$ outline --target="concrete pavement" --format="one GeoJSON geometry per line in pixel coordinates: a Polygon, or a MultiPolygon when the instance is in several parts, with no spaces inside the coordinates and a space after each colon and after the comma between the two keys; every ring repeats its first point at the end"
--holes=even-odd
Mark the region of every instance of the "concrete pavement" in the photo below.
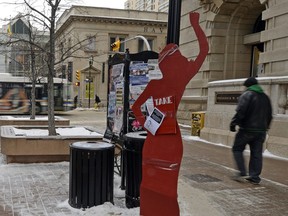
{"type": "MultiPolygon", "coordinates": [[[[287,172],[288,160],[282,160],[278,158],[264,158],[264,165],[261,184],[256,186],[248,183],[240,183],[229,179],[235,172],[232,158],[231,149],[220,145],[214,145],[201,141],[190,139],[185,136],[190,134],[190,131],[183,130],[184,153],[180,172],[178,193],[181,212],[181,216],[218,216],[223,215],[232,216],[249,215],[253,216],[274,215],[288,215],[288,176],[287,172]]],[[[14,216],[49,215],[62,216],[79,215],[79,212],[75,212],[69,208],[58,205],[68,200],[69,186],[69,162],[60,162],[62,163],[42,164],[12,164],[0,166],[0,216],[14,216]]],[[[84,125],[95,126],[99,132],[104,132],[106,115],[104,112],[82,111],[74,111],[75,113],[80,112],[84,114],[74,117],[74,113],[62,117],[69,118],[72,125],[84,125]]],[[[123,208],[124,197],[118,197],[114,199],[115,204],[123,208]]]]}
{"type": "MultiPolygon", "coordinates": [[[[288,215],[288,178],[287,171],[288,161],[275,158],[264,158],[264,166],[262,176],[262,181],[260,185],[253,185],[249,183],[241,183],[231,180],[231,176],[235,175],[234,164],[232,157],[231,149],[226,147],[208,144],[204,142],[194,141],[184,141],[184,154],[181,172],[180,179],[187,183],[190,187],[200,192],[200,199],[205,193],[205,199],[199,200],[199,205],[207,204],[220,215],[244,215],[255,215],[259,216],[268,215],[288,215]]],[[[194,215],[216,215],[207,213],[204,211],[194,215]]],[[[193,201],[198,202],[197,194],[193,201]]],[[[246,158],[248,159],[248,154],[246,158]]]]}

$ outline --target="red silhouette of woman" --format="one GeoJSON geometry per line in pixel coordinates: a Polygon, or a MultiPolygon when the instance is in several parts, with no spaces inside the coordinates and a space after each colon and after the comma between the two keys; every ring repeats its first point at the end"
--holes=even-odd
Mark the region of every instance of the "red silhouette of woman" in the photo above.
{"type": "Polygon", "coordinates": [[[154,106],[164,113],[165,117],[160,127],[154,136],[148,131],[147,137],[144,144],[142,155],[142,179],[140,189],[140,215],[149,216],[175,216],[179,215],[179,208],[177,200],[177,188],[178,178],[183,152],[183,147],[182,140],[176,117],[177,109],[186,86],[193,76],[197,73],[208,53],[208,43],[205,35],[199,24],[199,13],[190,13],[190,22],[198,39],[200,51],[196,59],[190,61],[181,54],[176,44],[168,44],[161,52],[158,59],[159,67],[164,77],[159,80],[151,80],[143,92],[138,98],[134,104],[132,109],[138,121],[144,126],[145,121],[145,117],[141,111],[141,105],[145,103],[148,98],[152,97],[154,106]]]}

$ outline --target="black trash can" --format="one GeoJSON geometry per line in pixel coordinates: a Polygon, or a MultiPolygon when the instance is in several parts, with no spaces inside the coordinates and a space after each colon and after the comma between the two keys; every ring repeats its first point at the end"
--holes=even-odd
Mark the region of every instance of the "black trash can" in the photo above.
{"type": "Polygon", "coordinates": [[[113,186],[114,164],[114,145],[109,143],[101,142],[75,142],[70,145],[70,162],[69,185],[69,203],[71,207],[78,208],[87,208],[102,204],[107,201],[113,203],[113,186]]]}
{"type": "Polygon", "coordinates": [[[128,133],[124,135],[123,158],[124,167],[126,176],[125,177],[126,189],[125,193],[126,205],[127,208],[140,207],[140,185],[142,178],[142,151],[145,140],[147,136],[147,132],[143,131],[139,132],[134,132],[128,133]]]}

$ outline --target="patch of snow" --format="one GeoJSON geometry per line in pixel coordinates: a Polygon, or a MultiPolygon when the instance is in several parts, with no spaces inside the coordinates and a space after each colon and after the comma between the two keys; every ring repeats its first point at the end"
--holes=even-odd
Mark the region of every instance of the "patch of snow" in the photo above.
{"type": "MultiPolygon", "coordinates": [[[[220,143],[216,143],[210,142],[206,140],[199,138],[201,137],[196,136],[192,136],[182,135],[182,139],[185,140],[199,141],[200,142],[210,144],[224,147],[229,148],[231,148],[231,146],[228,146],[220,143]]],[[[266,149],[263,153],[263,157],[267,157],[283,160],[288,160],[288,158],[278,156],[273,154],[266,149]]],[[[251,151],[248,149],[246,149],[245,152],[247,154],[251,151]]]]}
{"type": "Polygon", "coordinates": [[[273,154],[266,149],[263,153],[263,156],[266,157],[274,158],[284,160],[288,160],[288,158],[277,156],[273,154]]]}
{"type": "Polygon", "coordinates": [[[76,215],[81,215],[86,216],[91,215],[108,216],[118,215],[129,216],[135,216],[140,214],[140,209],[139,207],[135,208],[127,209],[129,208],[121,208],[117,206],[116,206],[109,202],[105,202],[104,204],[89,208],[84,211],[80,209],[76,209],[72,207],[68,204],[68,198],[66,201],[59,204],[58,205],[57,207],[62,208],[66,208],[70,210],[71,212],[76,213],[78,214],[76,215]]]}
{"type": "MultiPolygon", "coordinates": [[[[56,131],[59,135],[64,136],[101,136],[102,134],[89,130],[88,130],[84,127],[69,127],[65,128],[56,128],[56,131]]],[[[17,135],[26,136],[48,136],[48,129],[21,129],[13,127],[14,132],[17,137],[17,135]]]]}
{"type": "MultiPolygon", "coordinates": [[[[116,215],[131,216],[135,216],[140,214],[140,209],[139,207],[135,208],[131,208],[129,209],[125,207],[121,207],[116,204],[113,205],[113,204],[109,202],[105,202],[104,204],[89,208],[84,210],[71,207],[68,202],[68,199],[63,202],[60,203],[56,206],[59,208],[64,208],[68,209],[73,213],[80,215],[87,216],[91,215],[111,216],[116,215]]],[[[121,182],[121,177],[115,174],[114,177],[114,201],[118,198],[122,198],[123,202],[122,206],[125,206],[125,190],[121,190],[120,188],[121,182]]]]}
{"type": "MultiPolygon", "coordinates": [[[[0,119],[5,120],[18,120],[16,119],[21,120],[31,120],[30,117],[31,116],[0,116],[0,119]]],[[[35,120],[48,120],[48,116],[35,116],[35,120]]],[[[56,116],[55,119],[57,118],[56,116]]]]}
{"type": "Polygon", "coordinates": [[[179,124],[180,127],[187,129],[191,129],[191,126],[189,125],[179,124]]]}
{"type": "Polygon", "coordinates": [[[182,135],[182,139],[186,140],[190,141],[189,140],[202,142],[204,143],[216,145],[226,147],[230,148],[229,147],[229,146],[219,143],[216,143],[210,142],[206,140],[199,138],[201,137],[195,136],[182,135]]]}

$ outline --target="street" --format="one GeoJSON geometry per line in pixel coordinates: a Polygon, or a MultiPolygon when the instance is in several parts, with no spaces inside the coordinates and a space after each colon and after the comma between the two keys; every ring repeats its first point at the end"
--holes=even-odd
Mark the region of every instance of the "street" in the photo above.
{"type": "Polygon", "coordinates": [[[106,127],[106,110],[103,109],[105,108],[100,108],[103,110],[87,109],[82,109],[78,108],[67,112],[62,112],[59,116],[70,120],[70,125],[79,126],[89,126],[94,127],[97,132],[104,134],[106,127]]]}

